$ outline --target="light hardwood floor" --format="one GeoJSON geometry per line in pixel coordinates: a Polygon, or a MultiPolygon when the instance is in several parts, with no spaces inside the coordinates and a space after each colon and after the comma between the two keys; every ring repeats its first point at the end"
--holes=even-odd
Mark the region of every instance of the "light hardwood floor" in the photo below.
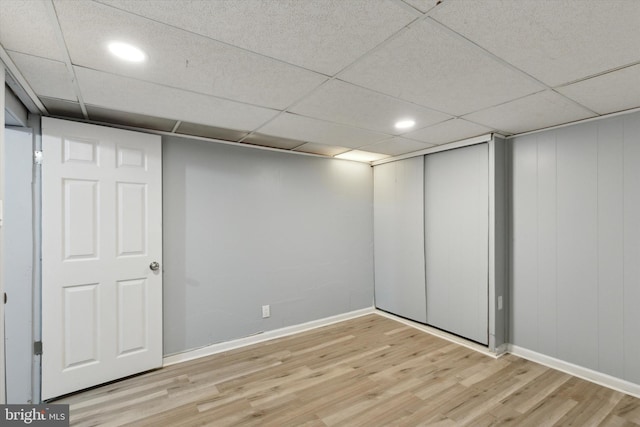
{"type": "Polygon", "coordinates": [[[70,396],[54,403],[70,403],[71,425],[86,426],[137,425],[141,426],[244,425],[275,426],[373,426],[462,425],[477,426],[500,425],[529,426],[571,425],[640,426],[640,400],[511,355],[495,359],[381,316],[373,314],[307,332],[172,366],[70,396]]]}

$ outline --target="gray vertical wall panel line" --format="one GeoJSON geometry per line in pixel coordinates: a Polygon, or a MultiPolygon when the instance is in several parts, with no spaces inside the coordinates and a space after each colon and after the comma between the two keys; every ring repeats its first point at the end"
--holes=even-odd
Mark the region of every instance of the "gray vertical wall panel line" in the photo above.
{"type": "Polygon", "coordinates": [[[640,113],[624,117],[623,127],[624,137],[624,278],[624,304],[623,308],[624,316],[624,366],[625,378],[640,385],[640,252],[640,131],[640,113]]]}
{"type": "Polygon", "coordinates": [[[556,232],[557,205],[556,176],[556,141],[555,134],[550,133],[537,135],[537,247],[537,305],[538,309],[537,318],[537,342],[539,351],[553,356],[557,355],[557,306],[556,302],[557,288],[556,278],[557,272],[556,262],[557,258],[556,232]]]}
{"type": "Polygon", "coordinates": [[[488,343],[488,155],[486,143],[425,156],[425,220],[427,307],[427,323],[484,344],[488,343]]]}
{"type": "Polygon", "coordinates": [[[423,179],[423,156],[385,164],[374,167],[374,226],[375,294],[376,307],[389,312],[420,322],[426,322],[426,304],[423,217],[424,202],[423,179]]]}
{"type": "Polygon", "coordinates": [[[166,355],[373,306],[373,186],[372,167],[367,164],[231,146],[177,137],[163,137],[164,327],[164,351],[166,355]],[[271,317],[262,319],[261,305],[271,305],[271,317]]]}
{"type": "Polygon", "coordinates": [[[589,368],[596,369],[598,356],[597,337],[598,324],[597,279],[597,123],[590,123],[576,128],[565,128],[557,130],[558,216],[558,357],[589,368]]]}
{"type": "Polygon", "coordinates": [[[27,403],[32,400],[32,326],[32,238],[31,195],[32,163],[32,133],[26,129],[22,130],[2,129],[5,133],[5,165],[6,187],[4,207],[4,268],[2,272],[4,276],[5,291],[8,296],[8,302],[5,306],[6,374],[7,403],[27,403]]]}
{"type": "Polygon", "coordinates": [[[624,376],[623,311],[619,309],[624,305],[623,295],[624,273],[623,267],[624,229],[623,217],[624,197],[623,176],[624,172],[623,137],[623,118],[613,118],[615,119],[598,122],[598,190],[598,301],[598,370],[613,376],[620,377],[624,376]]]}
{"type": "Polygon", "coordinates": [[[518,138],[516,142],[512,143],[512,219],[512,258],[511,275],[512,279],[510,293],[511,303],[510,342],[519,346],[532,349],[538,349],[538,337],[537,258],[538,254],[537,217],[538,208],[537,191],[537,135],[533,134],[518,138]]]}

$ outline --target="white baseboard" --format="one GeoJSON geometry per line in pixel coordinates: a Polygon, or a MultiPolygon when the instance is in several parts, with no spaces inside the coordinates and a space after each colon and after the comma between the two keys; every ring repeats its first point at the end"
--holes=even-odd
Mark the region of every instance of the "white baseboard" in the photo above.
{"type": "Polygon", "coordinates": [[[577,365],[527,349],[514,345],[508,344],[508,352],[515,355],[563,372],[612,389],[640,398],[640,385],[587,368],[577,365]]]}
{"type": "Polygon", "coordinates": [[[505,343],[496,348],[495,351],[496,356],[498,356],[498,357],[508,353],[508,348],[509,344],[505,343]]]}
{"type": "Polygon", "coordinates": [[[370,314],[375,313],[375,309],[370,307],[304,323],[261,333],[238,339],[214,344],[180,353],[167,356],[163,358],[163,366],[167,366],[211,355],[254,344],[310,330],[370,314]]]}
{"type": "Polygon", "coordinates": [[[384,311],[376,309],[376,314],[389,318],[419,330],[473,350],[481,353],[493,358],[497,358],[501,355],[492,352],[489,348],[468,340],[427,325],[400,317],[384,311]]]}

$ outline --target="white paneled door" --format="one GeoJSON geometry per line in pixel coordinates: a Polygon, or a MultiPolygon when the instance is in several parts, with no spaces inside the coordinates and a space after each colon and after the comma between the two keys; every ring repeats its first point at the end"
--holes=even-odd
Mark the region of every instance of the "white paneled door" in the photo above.
{"type": "Polygon", "coordinates": [[[160,266],[162,255],[161,214],[161,144],[159,136],[48,118],[43,118],[42,213],[42,337],[43,345],[42,368],[42,398],[47,399],[161,366],[162,360],[162,275],[160,266]]]}

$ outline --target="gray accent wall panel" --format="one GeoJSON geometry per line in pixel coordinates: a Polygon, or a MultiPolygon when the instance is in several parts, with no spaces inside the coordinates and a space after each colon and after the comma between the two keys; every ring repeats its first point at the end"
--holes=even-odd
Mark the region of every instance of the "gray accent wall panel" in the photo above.
{"type": "Polygon", "coordinates": [[[511,293],[512,303],[510,335],[513,344],[572,363],[640,384],[640,229],[640,112],[510,139],[512,146],[512,226],[511,293]]]}
{"type": "Polygon", "coordinates": [[[366,164],[226,145],[179,137],[163,137],[164,354],[170,354],[373,306],[373,187],[372,168],[366,164]],[[271,318],[261,318],[261,305],[271,305],[271,318]]]}
{"type": "Polygon", "coordinates": [[[488,344],[488,276],[489,180],[488,143],[426,155],[425,160],[425,239],[427,298],[427,323],[437,327],[484,344],[488,344]]]}
{"type": "Polygon", "coordinates": [[[640,385],[640,114],[625,116],[623,122],[624,148],[624,253],[624,284],[623,288],[624,302],[623,308],[624,336],[624,360],[625,378],[640,385]]]}
{"type": "Polygon", "coordinates": [[[598,357],[599,369],[607,374],[620,377],[624,374],[623,329],[623,311],[624,296],[623,292],[624,278],[624,158],[623,118],[602,121],[598,128],[598,186],[597,190],[598,200],[598,339],[599,346],[598,357]]]}
{"type": "Polygon", "coordinates": [[[423,217],[424,203],[424,182],[423,178],[424,156],[419,156],[374,167],[374,237],[375,259],[375,303],[377,308],[420,322],[426,322],[426,301],[424,247],[424,221],[423,217]]]}
{"type": "Polygon", "coordinates": [[[3,222],[4,230],[4,267],[1,271],[8,299],[5,309],[5,338],[6,350],[5,354],[6,374],[6,403],[26,404],[32,400],[33,320],[32,302],[33,294],[33,259],[32,184],[33,154],[31,129],[1,129],[5,134],[5,163],[4,178],[6,179],[3,222]]]}
{"type": "Polygon", "coordinates": [[[537,177],[537,201],[538,205],[537,220],[537,251],[538,267],[536,276],[538,288],[537,305],[539,312],[537,323],[538,331],[546,331],[538,335],[538,347],[547,354],[557,354],[558,344],[556,326],[558,313],[557,300],[557,223],[556,141],[555,135],[551,134],[538,135],[537,154],[537,166],[539,170],[537,177]]]}
{"type": "Polygon", "coordinates": [[[511,319],[510,326],[511,342],[527,348],[538,348],[538,240],[538,208],[537,167],[538,169],[536,136],[523,136],[519,141],[512,146],[513,161],[512,166],[513,181],[512,188],[512,256],[511,283],[518,286],[513,286],[510,293],[511,299],[510,309],[511,319]],[[519,342],[513,341],[516,336],[519,342]]]}
{"type": "Polygon", "coordinates": [[[558,284],[557,291],[558,317],[558,355],[561,359],[570,360],[579,365],[591,368],[597,368],[597,327],[598,323],[597,284],[598,271],[597,234],[597,137],[596,124],[591,123],[574,128],[564,128],[557,131],[557,248],[558,252],[557,265],[558,284]]]}

